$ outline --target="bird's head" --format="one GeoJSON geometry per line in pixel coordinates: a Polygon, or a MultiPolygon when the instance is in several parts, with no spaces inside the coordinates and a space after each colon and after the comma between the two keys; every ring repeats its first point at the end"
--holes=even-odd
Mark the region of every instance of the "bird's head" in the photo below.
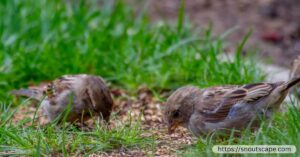
{"type": "Polygon", "coordinates": [[[170,134],[171,133],[174,132],[177,127],[180,126],[187,126],[189,122],[189,120],[194,110],[195,99],[200,92],[200,89],[196,87],[191,86],[187,86],[178,89],[167,99],[166,106],[164,113],[164,119],[168,126],[168,130],[170,134]]]}

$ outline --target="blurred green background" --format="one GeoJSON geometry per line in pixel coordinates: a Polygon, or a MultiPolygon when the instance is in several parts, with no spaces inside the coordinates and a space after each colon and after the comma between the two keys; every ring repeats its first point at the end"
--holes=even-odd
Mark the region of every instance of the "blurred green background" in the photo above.
{"type": "Polygon", "coordinates": [[[218,58],[223,52],[223,40],[227,33],[220,36],[212,36],[211,29],[199,30],[192,25],[186,22],[183,7],[178,10],[178,21],[173,23],[167,23],[163,21],[153,23],[149,20],[146,9],[135,10],[123,1],[92,1],[30,0],[0,0],[0,85],[1,91],[0,95],[3,100],[10,89],[26,87],[30,84],[50,80],[65,74],[86,73],[100,75],[113,84],[128,89],[134,89],[141,85],[146,85],[150,88],[156,89],[173,88],[186,84],[192,84],[200,86],[205,86],[218,84],[233,83],[237,84],[261,80],[261,73],[249,61],[247,65],[239,55],[242,50],[243,43],[237,48],[236,57],[232,62],[221,62],[218,58]]]}

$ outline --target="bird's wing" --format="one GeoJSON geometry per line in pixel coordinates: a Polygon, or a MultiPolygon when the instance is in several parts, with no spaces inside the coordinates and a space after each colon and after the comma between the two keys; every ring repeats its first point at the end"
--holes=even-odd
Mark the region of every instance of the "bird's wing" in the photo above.
{"type": "Polygon", "coordinates": [[[104,81],[99,77],[91,77],[88,82],[87,87],[88,87],[89,95],[92,100],[93,105],[97,112],[98,111],[105,112],[105,110],[109,111],[109,114],[113,104],[113,102],[109,88],[106,86],[104,81]]]}
{"type": "Polygon", "coordinates": [[[105,84],[104,80],[100,77],[89,75],[83,74],[79,74],[77,75],[65,75],[53,81],[53,85],[55,92],[55,93],[59,93],[65,90],[69,90],[73,91],[79,95],[81,96],[77,98],[84,102],[85,106],[91,109],[96,113],[102,113],[103,117],[106,118],[109,116],[113,103],[113,101],[108,88],[105,84]]]}
{"type": "Polygon", "coordinates": [[[238,88],[238,86],[216,86],[218,87],[214,87],[203,89],[200,97],[199,95],[195,100],[195,104],[199,104],[195,106],[196,110],[200,111],[201,112],[211,112],[215,110],[220,104],[226,94],[238,88]]]}
{"type": "Polygon", "coordinates": [[[94,113],[99,114],[101,113],[104,119],[108,121],[111,110],[113,106],[113,102],[112,98],[110,94],[109,88],[105,85],[105,83],[100,77],[94,76],[90,76],[85,79],[85,85],[84,90],[82,94],[82,101],[85,102],[86,105],[89,105],[90,109],[93,109],[94,113]]]}
{"type": "Polygon", "coordinates": [[[214,90],[212,90],[213,96],[209,97],[205,97],[201,98],[203,99],[201,103],[199,103],[199,106],[202,106],[196,108],[198,112],[200,112],[203,116],[205,121],[210,122],[218,122],[224,120],[228,115],[230,110],[235,104],[239,102],[243,102],[247,103],[257,101],[262,98],[270,94],[272,90],[277,87],[273,84],[263,83],[257,83],[253,84],[250,84],[238,87],[234,86],[224,87],[224,89],[214,90]],[[203,100],[206,98],[208,100],[203,100]]]}

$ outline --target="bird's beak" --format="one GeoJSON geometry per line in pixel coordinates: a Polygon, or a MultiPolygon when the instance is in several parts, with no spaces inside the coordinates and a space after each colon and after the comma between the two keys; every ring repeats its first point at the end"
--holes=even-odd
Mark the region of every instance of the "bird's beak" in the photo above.
{"type": "Polygon", "coordinates": [[[170,124],[168,127],[168,133],[171,134],[174,132],[179,125],[178,121],[177,123],[170,124]]]}

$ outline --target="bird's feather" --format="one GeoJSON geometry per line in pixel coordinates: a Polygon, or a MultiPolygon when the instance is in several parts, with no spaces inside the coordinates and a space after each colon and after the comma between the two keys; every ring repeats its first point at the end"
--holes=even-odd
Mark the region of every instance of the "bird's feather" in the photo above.
{"type": "Polygon", "coordinates": [[[35,89],[20,89],[18,90],[14,90],[10,92],[10,94],[18,96],[32,98],[38,101],[41,101],[43,97],[43,91],[35,89]]]}
{"type": "Polygon", "coordinates": [[[269,95],[270,93],[274,88],[275,87],[271,84],[265,83],[258,83],[254,84],[250,84],[242,86],[227,86],[216,88],[209,89],[213,96],[211,96],[210,100],[206,101],[203,101],[200,109],[200,111],[198,107],[198,112],[202,113],[205,118],[205,121],[210,122],[216,122],[224,120],[228,115],[230,111],[231,108],[238,103],[244,102],[247,103],[252,104],[248,102],[250,102],[257,101],[262,98],[269,95]]]}
{"type": "Polygon", "coordinates": [[[113,101],[111,97],[109,88],[105,84],[104,80],[100,77],[96,76],[83,74],[78,75],[65,75],[61,77],[56,79],[51,82],[41,90],[24,89],[12,91],[11,93],[17,95],[21,96],[32,97],[38,100],[42,101],[42,108],[50,120],[54,120],[58,115],[64,112],[67,106],[71,103],[71,112],[68,116],[68,122],[74,122],[83,118],[83,120],[90,118],[92,116],[102,116],[108,122],[110,114],[113,105],[113,101]],[[44,97],[45,94],[45,99],[41,100],[40,98],[44,97]]]}

